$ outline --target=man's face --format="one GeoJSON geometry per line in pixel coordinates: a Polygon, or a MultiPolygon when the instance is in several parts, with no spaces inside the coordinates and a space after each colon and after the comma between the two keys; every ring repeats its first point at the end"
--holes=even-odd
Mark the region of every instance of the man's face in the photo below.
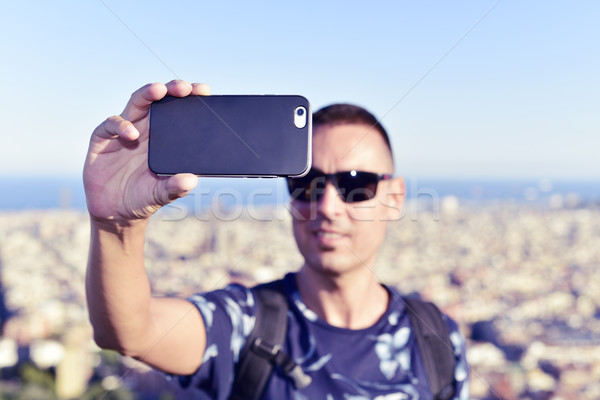
{"type": "MultiPolygon", "coordinates": [[[[344,202],[331,182],[326,184],[323,194],[318,201],[310,203],[297,200],[292,201],[293,231],[298,247],[305,260],[305,267],[312,268],[316,272],[334,275],[338,275],[360,268],[373,268],[376,254],[385,237],[386,221],[398,217],[404,198],[404,184],[401,178],[379,181],[376,195],[373,199],[361,202],[349,203],[344,202]]],[[[393,162],[384,140],[378,132],[363,124],[318,125],[313,132],[313,167],[327,174],[353,170],[389,174],[393,174],[393,162]]]]}

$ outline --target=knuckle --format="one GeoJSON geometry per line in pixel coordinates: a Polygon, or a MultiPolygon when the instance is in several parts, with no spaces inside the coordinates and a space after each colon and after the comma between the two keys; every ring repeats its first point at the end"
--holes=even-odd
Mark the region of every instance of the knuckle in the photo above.
{"type": "Polygon", "coordinates": [[[106,120],[104,124],[107,129],[113,130],[113,131],[118,129],[124,120],[122,117],[117,115],[113,115],[106,120]]]}
{"type": "Polygon", "coordinates": [[[145,91],[152,87],[156,83],[146,83],[146,84],[142,86],[134,92],[132,93],[131,97],[133,97],[137,95],[137,94],[145,91]]]}
{"type": "Polygon", "coordinates": [[[113,116],[108,117],[105,122],[108,123],[116,123],[122,120],[122,117],[121,117],[117,115],[113,115],[113,116]]]}
{"type": "Polygon", "coordinates": [[[98,126],[97,130],[101,129],[109,132],[118,134],[126,129],[132,123],[118,115],[114,115],[109,117],[99,126],[98,126]]]}
{"type": "Polygon", "coordinates": [[[175,89],[179,91],[183,89],[190,90],[194,89],[192,84],[191,84],[187,81],[179,79],[174,79],[172,80],[165,85],[170,88],[175,89]]]}

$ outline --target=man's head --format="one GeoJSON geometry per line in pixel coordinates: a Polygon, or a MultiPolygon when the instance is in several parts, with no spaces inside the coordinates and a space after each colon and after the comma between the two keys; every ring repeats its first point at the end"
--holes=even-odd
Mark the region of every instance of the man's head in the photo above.
{"type": "Polygon", "coordinates": [[[322,108],[313,114],[313,129],[323,126],[328,125],[332,126],[345,124],[350,125],[362,125],[369,128],[368,133],[375,132],[380,134],[386,145],[389,152],[390,157],[393,163],[393,154],[389,137],[385,129],[372,113],[361,107],[350,104],[334,104],[322,108]]]}
{"type": "Polygon", "coordinates": [[[294,234],[300,251],[305,259],[305,266],[322,273],[337,275],[360,268],[372,268],[376,253],[385,238],[386,221],[397,218],[404,199],[404,184],[402,178],[392,178],[394,166],[389,138],[385,130],[372,114],[360,107],[347,104],[338,104],[323,108],[313,115],[313,164],[308,178],[290,182],[294,234]]]}

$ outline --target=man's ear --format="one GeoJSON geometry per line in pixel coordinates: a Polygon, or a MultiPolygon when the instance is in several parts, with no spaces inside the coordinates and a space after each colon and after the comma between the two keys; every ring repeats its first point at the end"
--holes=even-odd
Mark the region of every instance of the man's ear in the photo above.
{"type": "Polygon", "coordinates": [[[397,177],[384,182],[386,182],[387,189],[383,194],[385,195],[381,201],[384,208],[385,206],[384,217],[386,220],[393,221],[399,220],[405,215],[403,210],[406,193],[406,189],[405,182],[403,177],[397,177]]]}

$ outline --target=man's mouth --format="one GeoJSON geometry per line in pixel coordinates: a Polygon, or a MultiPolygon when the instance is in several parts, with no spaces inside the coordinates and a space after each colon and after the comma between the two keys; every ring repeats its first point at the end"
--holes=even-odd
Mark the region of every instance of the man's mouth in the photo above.
{"type": "Polygon", "coordinates": [[[347,236],[346,234],[341,232],[323,229],[318,229],[312,232],[319,247],[323,250],[334,250],[339,245],[340,241],[346,238],[347,236]]]}
{"type": "Polygon", "coordinates": [[[325,231],[320,230],[315,232],[315,235],[320,238],[329,239],[337,239],[341,238],[345,236],[340,233],[337,232],[325,231]]]}

